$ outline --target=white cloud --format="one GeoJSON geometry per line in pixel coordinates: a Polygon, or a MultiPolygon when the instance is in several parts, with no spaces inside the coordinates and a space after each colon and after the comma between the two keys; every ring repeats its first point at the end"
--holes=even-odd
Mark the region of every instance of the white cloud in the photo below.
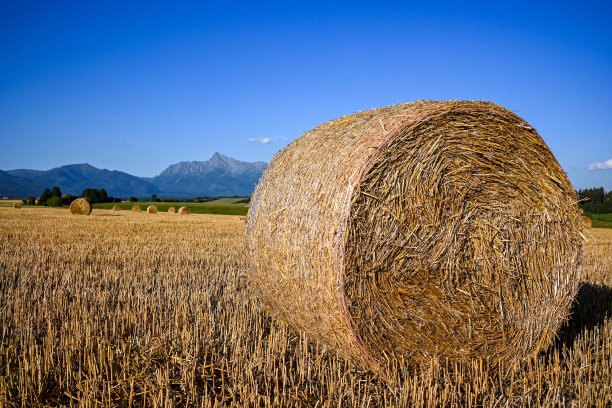
{"type": "Polygon", "coordinates": [[[597,170],[612,169],[612,159],[610,159],[603,162],[598,162],[592,163],[588,165],[588,170],[597,170]]]}
{"type": "Polygon", "coordinates": [[[262,144],[268,144],[272,142],[272,139],[268,137],[261,137],[257,138],[248,138],[248,141],[253,142],[258,142],[262,144]]]}

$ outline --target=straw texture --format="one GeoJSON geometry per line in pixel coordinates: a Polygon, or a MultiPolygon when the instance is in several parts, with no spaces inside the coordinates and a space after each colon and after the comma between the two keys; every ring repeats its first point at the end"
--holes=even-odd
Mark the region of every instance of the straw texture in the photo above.
{"type": "Polygon", "coordinates": [[[122,210],[120,206],[118,205],[114,205],[112,208],[113,211],[120,211],[122,210]]]}
{"type": "Polygon", "coordinates": [[[132,207],[132,211],[135,212],[141,212],[142,209],[141,208],[139,205],[135,205],[132,207]]]}
{"type": "Polygon", "coordinates": [[[174,213],[176,212],[176,208],[174,206],[170,206],[172,207],[169,207],[167,212],[170,213],[174,213]]]}
{"type": "Polygon", "coordinates": [[[13,203],[13,208],[19,209],[22,208],[22,203],[18,202],[14,202],[16,203],[13,203]]]}
{"type": "Polygon", "coordinates": [[[147,208],[147,212],[151,214],[154,214],[158,212],[157,207],[154,205],[149,205],[147,208]]]}
{"type": "Polygon", "coordinates": [[[283,149],[270,162],[253,194],[246,227],[246,244],[252,282],[270,312],[363,366],[384,371],[398,361],[406,361],[416,366],[433,358],[464,360],[482,356],[494,362],[533,355],[549,345],[566,316],[577,289],[579,268],[582,256],[581,221],[575,193],[563,170],[534,128],[513,113],[490,102],[462,101],[423,101],[369,110],[340,118],[314,128],[283,149]]]}
{"type": "Polygon", "coordinates": [[[180,207],[178,213],[182,215],[184,215],[191,214],[191,210],[187,207],[180,207]]]}
{"type": "Polygon", "coordinates": [[[87,199],[83,198],[78,198],[71,202],[70,209],[71,213],[77,215],[88,215],[91,213],[92,209],[91,205],[87,199]]]}

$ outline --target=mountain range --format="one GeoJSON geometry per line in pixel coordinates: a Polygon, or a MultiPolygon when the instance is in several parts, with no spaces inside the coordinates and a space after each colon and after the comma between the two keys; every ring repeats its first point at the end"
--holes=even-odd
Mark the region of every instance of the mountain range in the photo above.
{"type": "Polygon", "coordinates": [[[134,176],[124,172],[97,168],[88,164],[71,164],[44,171],[39,170],[21,169],[0,171],[0,196],[18,197],[39,196],[45,188],[57,186],[66,194],[80,195],[85,188],[105,188],[110,196],[126,198],[131,195],[141,198],[150,197],[153,193],[163,197],[185,198],[199,196],[250,196],[268,163],[262,162],[243,162],[216,152],[209,160],[182,162],[171,165],[157,176],[149,178],[134,176]]]}

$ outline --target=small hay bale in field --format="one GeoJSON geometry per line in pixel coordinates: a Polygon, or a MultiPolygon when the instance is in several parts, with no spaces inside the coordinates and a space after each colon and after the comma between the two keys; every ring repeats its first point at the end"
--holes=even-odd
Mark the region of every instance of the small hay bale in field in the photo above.
{"type": "Polygon", "coordinates": [[[169,207],[167,212],[170,213],[174,213],[176,212],[176,208],[174,206],[170,206],[172,207],[169,207]]]}
{"type": "Polygon", "coordinates": [[[71,202],[70,209],[71,213],[77,215],[88,215],[92,212],[92,207],[88,200],[84,198],[78,198],[71,202]]]}
{"type": "Polygon", "coordinates": [[[462,101],[422,101],[369,110],[340,118],[314,128],[280,151],[270,162],[254,192],[246,226],[246,242],[251,279],[267,308],[276,316],[363,365],[384,372],[396,361],[409,361],[416,367],[435,358],[466,361],[480,356],[494,362],[528,357],[549,346],[567,315],[578,287],[578,273],[582,255],[581,222],[576,195],[562,168],[534,128],[512,112],[490,102],[462,101]]]}
{"type": "Polygon", "coordinates": [[[592,222],[591,218],[588,217],[583,215],[582,218],[584,224],[586,228],[592,228],[592,222]]]}
{"type": "Polygon", "coordinates": [[[157,207],[154,205],[149,205],[147,208],[147,212],[151,214],[154,214],[158,212],[157,207]]]}
{"type": "Polygon", "coordinates": [[[114,205],[112,208],[113,211],[120,211],[123,209],[118,205],[114,205]]]}
{"type": "Polygon", "coordinates": [[[141,207],[139,205],[135,205],[132,207],[132,211],[135,212],[141,212],[141,207]]]}
{"type": "Polygon", "coordinates": [[[180,207],[178,211],[179,214],[184,215],[191,214],[191,210],[187,207],[180,207]]]}
{"type": "Polygon", "coordinates": [[[18,209],[22,208],[22,203],[20,202],[15,202],[12,207],[16,209],[18,209]]]}

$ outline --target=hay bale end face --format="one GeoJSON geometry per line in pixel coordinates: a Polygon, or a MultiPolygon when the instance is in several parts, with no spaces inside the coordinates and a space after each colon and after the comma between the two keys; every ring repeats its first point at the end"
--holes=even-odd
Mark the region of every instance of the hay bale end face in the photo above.
{"type": "Polygon", "coordinates": [[[417,366],[434,358],[460,360],[482,357],[495,362],[534,355],[549,345],[566,317],[578,287],[578,273],[581,260],[581,220],[574,189],[539,133],[517,115],[493,103],[468,101],[423,101],[369,110],[340,118],[312,129],[279,152],[269,164],[253,194],[246,227],[246,243],[252,282],[271,313],[366,367],[385,372],[395,361],[407,361],[417,366]]]}
{"type": "Polygon", "coordinates": [[[118,205],[114,205],[112,208],[113,211],[120,211],[123,209],[118,205]]]}
{"type": "Polygon", "coordinates": [[[88,200],[84,198],[78,198],[71,202],[70,209],[71,213],[77,215],[88,215],[92,212],[92,207],[88,200]]]}
{"type": "Polygon", "coordinates": [[[182,215],[184,215],[191,214],[191,210],[187,207],[180,207],[178,213],[182,215]]]}
{"type": "Polygon", "coordinates": [[[22,208],[22,203],[20,202],[15,202],[12,207],[16,209],[18,209],[22,208]]]}
{"type": "Polygon", "coordinates": [[[169,207],[167,212],[170,213],[174,213],[176,212],[176,208],[174,206],[170,206],[172,207],[169,207]]]}
{"type": "Polygon", "coordinates": [[[584,224],[586,228],[592,228],[592,222],[591,218],[588,217],[583,215],[582,218],[584,224]]]}
{"type": "Polygon", "coordinates": [[[157,207],[154,205],[149,205],[147,208],[147,213],[154,214],[158,212],[157,207]]]}
{"type": "Polygon", "coordinates": [[[141,212],[141,207],[139,205],[135,205],[132,207],[132,211],[135,212],[141,212]]]}

